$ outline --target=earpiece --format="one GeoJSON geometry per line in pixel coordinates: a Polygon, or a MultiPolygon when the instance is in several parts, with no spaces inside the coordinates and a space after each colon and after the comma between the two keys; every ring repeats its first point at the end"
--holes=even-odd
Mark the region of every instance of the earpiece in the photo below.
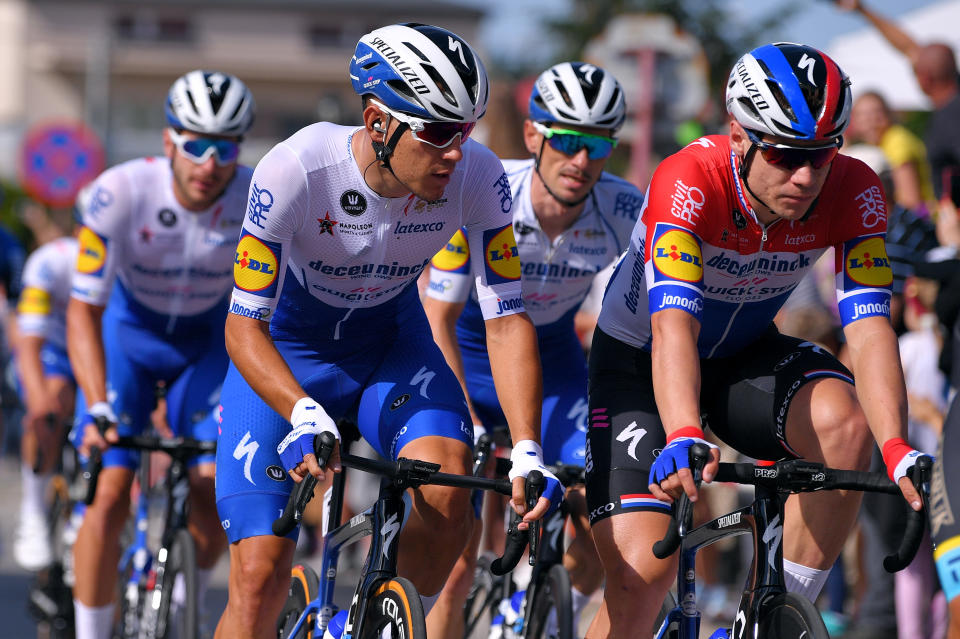
{"type": "Polygon", "coordinates": [[[373,130],[381,133],[385,133],[386,132],[382,127],[381,121],[379,120],[373,122],[372,126],[373,130]]]}

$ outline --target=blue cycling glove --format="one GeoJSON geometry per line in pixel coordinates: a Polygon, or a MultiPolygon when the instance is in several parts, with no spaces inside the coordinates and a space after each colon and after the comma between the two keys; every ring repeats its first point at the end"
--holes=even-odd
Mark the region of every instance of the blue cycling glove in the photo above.
{"type": "Polygon", "coordinates": [[[512,466],[508,476],[511,481],[518,477],[526,477],[532,470],[539,470],[544,476],[546,483],[542,496],[550,500],[550,506],[544,518],[556,511],[562,501],[564,493],[564,488],[555,475],[545,467],[542,457],[542,449],[539,444],[531,440],[521,440],[515,444],[511,453],[512,466]]]}
{"type": "Polygon", "coordinates": [[[651,467],[649,477],[649,484],[659,484],[668,477],[682,468],[689,468],[689,450],[695,443],[702,443],[714,450],[717,446],[708,442],[703,439],[704,433],[699,427],[690,426],[679,429],[671,434],[666,445],[651,467]]]}

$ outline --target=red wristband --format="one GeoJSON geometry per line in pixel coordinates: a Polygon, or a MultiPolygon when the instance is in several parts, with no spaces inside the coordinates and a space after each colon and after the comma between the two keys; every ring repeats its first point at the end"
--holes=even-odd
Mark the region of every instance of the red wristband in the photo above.
{"type": "Polygon", "coordinates": [[[882,447],[882,456],[890,479],[894,481],[894,473],[901,460],[908,454],[915,450],[902,438],[899,437],[888,440],[882,447]]]}
{"type": "Polygon", "coordinates": [[[674,440],[681,437],[686,437],[702,439],[704,438],[704,433],[701,428],[694,426],[686,426],[688,427],[683,427],[674,431],[667,436],[667,442],[668,444],[674,440]]]}

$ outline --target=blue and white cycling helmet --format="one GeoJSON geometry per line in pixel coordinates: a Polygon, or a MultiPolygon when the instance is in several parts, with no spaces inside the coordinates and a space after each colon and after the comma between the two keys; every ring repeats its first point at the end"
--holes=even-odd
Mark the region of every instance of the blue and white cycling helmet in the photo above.
{"type": "Polygon", "coordinates": [[[849,78],[831,58],[813,47],[791,43],[775,43],[759,47],[742,56],[733,67],[728,80],[726,95],[726,109],[744,128],[778,137],[807,141],[824,141],[838,139],[849,125],[852,100],[849,78]]]}
{"type": "Polygon", "coordinates": [[[539,75],[536,81],[529,100],[529,118],[536,122],[553,122],[577,126],[609,129],[616,133],[625,120],[625,106],[624,91],[616,79],[609,73],[594,65],[581,62],[565,62],[554,65],[539,75]]]}
{"type": "Polygon", "coordinates": [[[176,80],[169,90],[165,107],[167,121],[171,127],[203,134],[230,136],[241,136],[249,130],[253,123],[255,115],[255,104],[253,96],[245,84],[233,75],[215,71],[195,70],[187,73],[176,80]]]}
{"type": "Polygon", "coordinates": [[[457,35],[443,28],[415,23],[404,23],[379,28],[361,37],[350,64],[349,74],[355,92],[360,95],[371,95],[389,109],[431,121],[475,122],[484,115],[489,97],[488,78],[481,60],[467,43],[457,35]]]}

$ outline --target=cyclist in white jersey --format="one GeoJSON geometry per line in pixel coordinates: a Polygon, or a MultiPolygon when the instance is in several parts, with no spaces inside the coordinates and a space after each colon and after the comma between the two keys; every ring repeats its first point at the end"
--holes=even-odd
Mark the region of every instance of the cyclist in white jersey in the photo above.
{"type": "MultiPolygon", "coordinates": [[[[240,142],[254,120],[253,95],[239,79],[226,73],[196,70],[176,79],[167,96],[164,156],[136,159],[107,170],[96,180],[83,207],[83,225],[67,317],[69,356],[88,408],[78,433],[83,454],[92,446],[106,448],[116,432],[133,435],[148,425],[157,381],[166,384],[167,419],[174,434],[208,440],[216,438],[216,425],[211,417],[227,361],[222,335],[232,278],[235,242],[241,228],[252,169],[237,164],[240,142]],[[99,417],[114,425],[103,438],[92,422],[99,417]]],[[[88,508],[75,545],[75,598],[77,639],[110,637],[119,551],[119,536],[130,509],[129,493],[138,457],[131,451],[107,448],[94,503],[88,508]]],[[[197,544],[199,594],[201,600],[213,566],[226,545],[215,511],[213,456],[195,458],[190,467],[191,501],[189,525],[197,544]]]]}
{"type": "MultiPolygon", "coordinates": [[[[314,123],[272,149],[254,170],[248,214],[237,250],[236,282],[225,334],[232,361],[224,382],[217,466],[217,506],[230,542],[231,569],[228,606],[218,628],[217,637],[271,637],[285,598],[297,531],[285,540],[272,535],[271,526],[296,482],[309,473],[323,477],[313,453],[313,437],[324,430],[340,437],[333,419],[353,415],[363,437],[389,460],[402,456],[441,463],[444,472],[469,473],[473,433],[461,388],[434,343],[418,297],[416,278],[458,227],[470,229],[480,304],[485,317],[498,386],[513,389],[504,407],[514,438],[524,455],[514,465],[514,504],[522,513],[523,476],[543,464],[538,442],[541,392],[535,330],[524,311],[520,294],[520,265],[511,225],[511,191],[501,164],[489,150],[467,137],[488,104],[488,84],[482,63],[468,44],[450,31],[426,25],[406,24],[382,27],[360,38],[349,69],[355,91],[363,98],[362,128],[314,123]]],[[[415,584],[428,611],[471,533],[473,519],[467,490],[428,486],[412,491],[412,508],[400,535],[399,571],[415,584]]],[[[561,496],[557,479],[547,471],[548,491],[526,519],[541,517],[561,496]]],[[[339,463],[336,451],[330,463],[335,472],[339,463]]]]}
{"type": "MultiPolygon", "coordinates": [[[[615,77],[594,65],[567,61],[547,69],[537,79],[529,100],[529,117],[524,124],[524,140],[532,159],[503,161],[514,194],[513,229],[523,261],[522,284],[524,304],[537,329],[539,351],[545,373],[541,428],[545,462],[583,466],[588,413],[586,360],[574,327],[574,317],[597,275],[626,248],[643,199],[637,187],[602,170],[616,143],[615,135],[625,117],[624,93],[615,77]]],[[[483,327],[471,284],[475,277],[469,258],[468,232],[462,228],[432,260],[425,310],[448,362],[463,382],[476,423],[490,430],[505,425],[492,379],[483,327]]],[[[564,560],[573,580],[574,621],[603,577],[589,530],[583,488],[568,493],[576,535],[564,560]]],[[[480,527],[449,580],[429,622],[431,636],[462,636],[462,615],[454,613],[463,606],[473,578],[480,527]]],[[[502,512],[502,508],[486,510],[489,515],[502,512]]]]}
{"type": "Polygon", "coordinates": [[[15,558],[20,565],[29,570],[37,570],[51,563],[52,555],[44,503],[47,486],[58,455],[64,421],[72,415],[76,383],[67,357],[65,315],[70,293],[70,284],[77,253],[77,240],[71,237],[60,237],[39,247],[27,258],[23,275],[23,287],[17,307],[19,342],[15,357],[19,387],[25,409],[21,447],[21,461],[22,489],[20,517],[13,549],[15,558]]]}

